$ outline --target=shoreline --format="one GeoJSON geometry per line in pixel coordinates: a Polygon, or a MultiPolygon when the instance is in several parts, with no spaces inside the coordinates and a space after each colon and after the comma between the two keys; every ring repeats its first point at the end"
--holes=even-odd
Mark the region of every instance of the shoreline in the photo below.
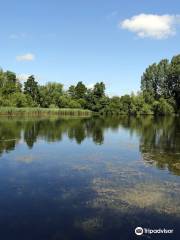
{"type": "Polygon", "coordinates": [[[25,108],[7,107],[1,107],[0,110],[0,116],[16,116],[21,115],[28,116],[36,116],[51,115],[70,116],[90,116],[92,115],[92,111],[83,109],[78,109],[60,108],[61,109],[53,108],[25,108]]]}
{"type": "Polygon", "coordinates": [[[100,116],[122,116],[122,115],[131,117],[132,116],[138,117],[139,116],[154,116],[167,117],[165,116],[179,117],[180,115],[175,113],[171,114],[157,114],[159,115],[153,114],[138,114],[118,113],[107,114],[98,112],[94,112],[90,110],[86,109],[82,109],[64,108],[37,108],[39,107],[34,108],[30,108],[26,107],[27,108],[7,107],[0,107],[0,117],[3,116],[67,116],[74,117],[78,116],[81,117],[100,116]]]}

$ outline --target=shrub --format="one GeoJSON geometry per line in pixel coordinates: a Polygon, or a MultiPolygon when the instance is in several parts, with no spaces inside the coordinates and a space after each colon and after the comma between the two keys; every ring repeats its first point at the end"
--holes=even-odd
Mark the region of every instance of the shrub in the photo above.
{"type": "Polygon", "coordinates": [[[168,103],[166,99],[161,98],[161,99],[158,100],[160,101],[155,101],[153,104],[153,110],[154,114],[159,115],[165,115],[172,114],[174,111],[173,107],[168,103]]]}

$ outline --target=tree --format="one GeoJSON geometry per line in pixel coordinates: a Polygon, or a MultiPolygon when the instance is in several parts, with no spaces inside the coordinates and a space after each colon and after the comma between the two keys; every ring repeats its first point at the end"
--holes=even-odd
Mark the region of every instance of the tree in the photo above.
{"type": "Polygon", "coordinates": [[[5,74],[7,81],[15,84],[17,79],[16,78],[16,74],[10,71],[6,71],[8,72],[5,72],[5,74]]]}
{"type": "Polygon", "coordinates": [[[131,112],[131,97],[127,94],[121,97],[122,109],[121,111],[123,112],[121,113],[125,113],[130,114],[131,112]]]}
{"type": "Polygon", "coordinates": [[[65,108],[69,107],[70,98],[67,96],[60,96],[58,99],[57,104],[59,108],[65,108]]]}
{"type": "MultiPolygon", "coordinates": [[[[87,90],[86,86],[80,81],[81,82],[78,82],[75,88],[75,96],[77,99],[84,98],[87,90]]],[[[72,91],[72,88],[71,89],[72,91]]]]}
{"type": "Polygon", "coordinates": [[[27,95],[31,96],[31,98],[32,98],[34,102],[39,103],[39,91],[38,84],[35,80],[34,76],[32,75],[31,75],[24,84],[24,93],[27,95]]]}
{"type": "Polygon", "coordinates": [[[52,97],[48,94],[48,90],[46,86],[39,86],[39,100],[40,106],[44,108],[48,108],[51,104],[54,104],[54,101],[50,98],[52,97]]]}
{"type": "Polygon", "coordinates": [[[74,85],[71,85],[68,90],[68,93],[71,98],[76,98],[76,94],[75,87],[74,85]]]}
{"type": "Polygon", "coordinates": [[[0,67],[0,88],[1,90],[4,85],[5,81],[4,77],[4,73],[2,69],[0,67]]]}
{"type": "Polygon", "coordinates": [[[68,107],[71,108],[81,108],[81,107],[80,103],[76,100],[70,100],[68,103],[68,107]]]}
{"type": "Polygon", "coordinates": [[[48,82],[45,86],[40,86],[39,89],[40,101],[39,101],[41,106],[44,107],[49,107],[51,105],[57,106],[58,105],[58,101],[59,97],[63,95],[63,85],[59,83],[53,83],[48,82]]]}
{"type": "Polygon", "coordinates": [[[166,59],[164,59],[160,61],[157,66],[158,76],[157,75],[158,79],[158,92],[159,96],[166,98],[169,98],[170,96],[168,83],[169,79],[168,79],[170,67],[169,61],[166,59]]]}
{"type": "Polygon", "coordinates": [[[170,95],[173,96],[176,102],[177,108],[178,110],[180,107],[180,55],[176,55],[178,56],[174,56],[171,61],[169,73],[168,86],[170,90],[170,95]]]}
{"type": "Polygon", "coordinates": [[[13,106],[20,107],[29,106],[34,107],[39,106],[48,108],[49,107],[54,108],[58,107],[63,108],[79,108],[88,109],[102,114],[106,113],[111,114],[126,114],[130,115],[147,114],[164,114],[180,113],[180,55],[178,55],[173,57],[170,63],[167,59],[163,59],[158,63],[154,63],[146,68],[141,78],[141,92],[136,94],[126,95],[119,97],[115,97],[109,98],[105,93],[105,84],[102,82],[97,82],[92,89],[87,89],[81,80],[77,85],[71,85],[67,91],[63,91],[63,85],[59,83],[50,82],[45,85],[39,86],[32,74],[24,84],[24,92],[22,91],[22,87],[16,76],[16,74],[10,71],[3,72],[0,68],[0,106],[13,106]]]}
{"type": "Polygon", "coordinates": [[[142,91],[146,91],[150,94],[156,99],[158,99],[158,68],[156,63],[155,63],[151,65],[147,68],[146,69],[141,78],[141,89],[142,91]]]}
{"type": "Polygon", "coordinates": [[[104,96],[105,96],[105,84],[102,82],[98,83],[97,82],[94,86],[93,91],[93,95],[94,93],[95,97],[100,98],[104,96]]]}
{"type": "Polygon", "coordinates": [[[172,114],[174,112],[173,108],[165,99],[161,98],[160,97],[159,101],[155,101],[153,104],[153,111],[155,115],[165,115],[172,114]]]}
{"type": "Polygon", "coordinates": [[[162,105],[162,99],[164,98],[166,100],[167,104],[171,106],[178,112],[180,108],[180,55],[178,55],[173,57],[170,63],[167,59],[165,59],[161,60],[158,64],[153,64],[149,66],[143,74],[142,78],[141,79],[141,89],[143,93],[145,100],[146,103],[151,104],[154,106],[153,108],[156,113],[161,111],[157,110],[157,105],[159,110],[159,104],[160,104],[162,111],[162,106],[164,107],[165,106],[164,102],[162,105]],[[159,99],[161,99],[160,103],[158,103],[159,99]]]}
{"type": "Polygon", "coordinates": [[[17,92],[21,92],[21,85],[17,78],[16,79],[16,74],[10,71],[3,72],[3,70],[0,70],[0,82],[1,92],[3,95],[7,95],[17,92]]]}
{"type": "Polygon", "coordinates": [[[79,104],[81,108],[86,108],[86,104],[87,104],[86,100],[82,98],[78,99],[77,101],[79,104]]]}
{"type": "Polygon", "coordinates": [[[20,93],[21,92],[17,93],[13,93],[10,97],[10,101],[12,106],[20,108],[23,107],[28,107],[28,103],[29,103],[27,98],[25,94],[24,93],[20,93]]]}

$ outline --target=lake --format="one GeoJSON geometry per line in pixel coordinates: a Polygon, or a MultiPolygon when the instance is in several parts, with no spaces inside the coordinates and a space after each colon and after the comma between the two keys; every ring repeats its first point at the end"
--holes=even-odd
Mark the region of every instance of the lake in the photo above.
{"type": "Polygon", "coordinates": [[[175,117],[135,117],[122,116],[118,117],[64,118],[51,117],[51,118],[0,117],[0,239],[5,240],[87,240],[111,240],[118,239],[122,240],[141,239],[180,239],[180,119],[175,117]],[[162,234],[144,234],[137,237],[134,232],[136,227],[151,229],[173,229],[173,233],[162,234]]]}

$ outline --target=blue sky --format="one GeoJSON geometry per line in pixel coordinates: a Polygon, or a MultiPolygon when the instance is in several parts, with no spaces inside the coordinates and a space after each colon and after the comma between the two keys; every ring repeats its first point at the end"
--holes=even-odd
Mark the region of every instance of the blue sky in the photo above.
{"type": "Polygon", "coordinates": [[[164,58],[170,58],[174,55],[180,53],[180,0],[143,0],[128,0],[124,1],[118,0],[93,0],[89,1],[85,0],[65,0],[67,1],[55,0],[47,1],[37,0],[26,1],[20,0],[2,0],[0,19],[1,24],[0,37],[0,66],[5,70],[9,69],[19,74],[22,78],[30,74],[34,74],[37,78],[40,84],[50,81],[55,81],[63,83],[67,87],[80,81],[82,81],[90,86],[98,81],[104,81],[106,85],[108,94],[113,95],[120,95],[139,90],[141,76],[145,68],[150,64],[164,58]]]}

